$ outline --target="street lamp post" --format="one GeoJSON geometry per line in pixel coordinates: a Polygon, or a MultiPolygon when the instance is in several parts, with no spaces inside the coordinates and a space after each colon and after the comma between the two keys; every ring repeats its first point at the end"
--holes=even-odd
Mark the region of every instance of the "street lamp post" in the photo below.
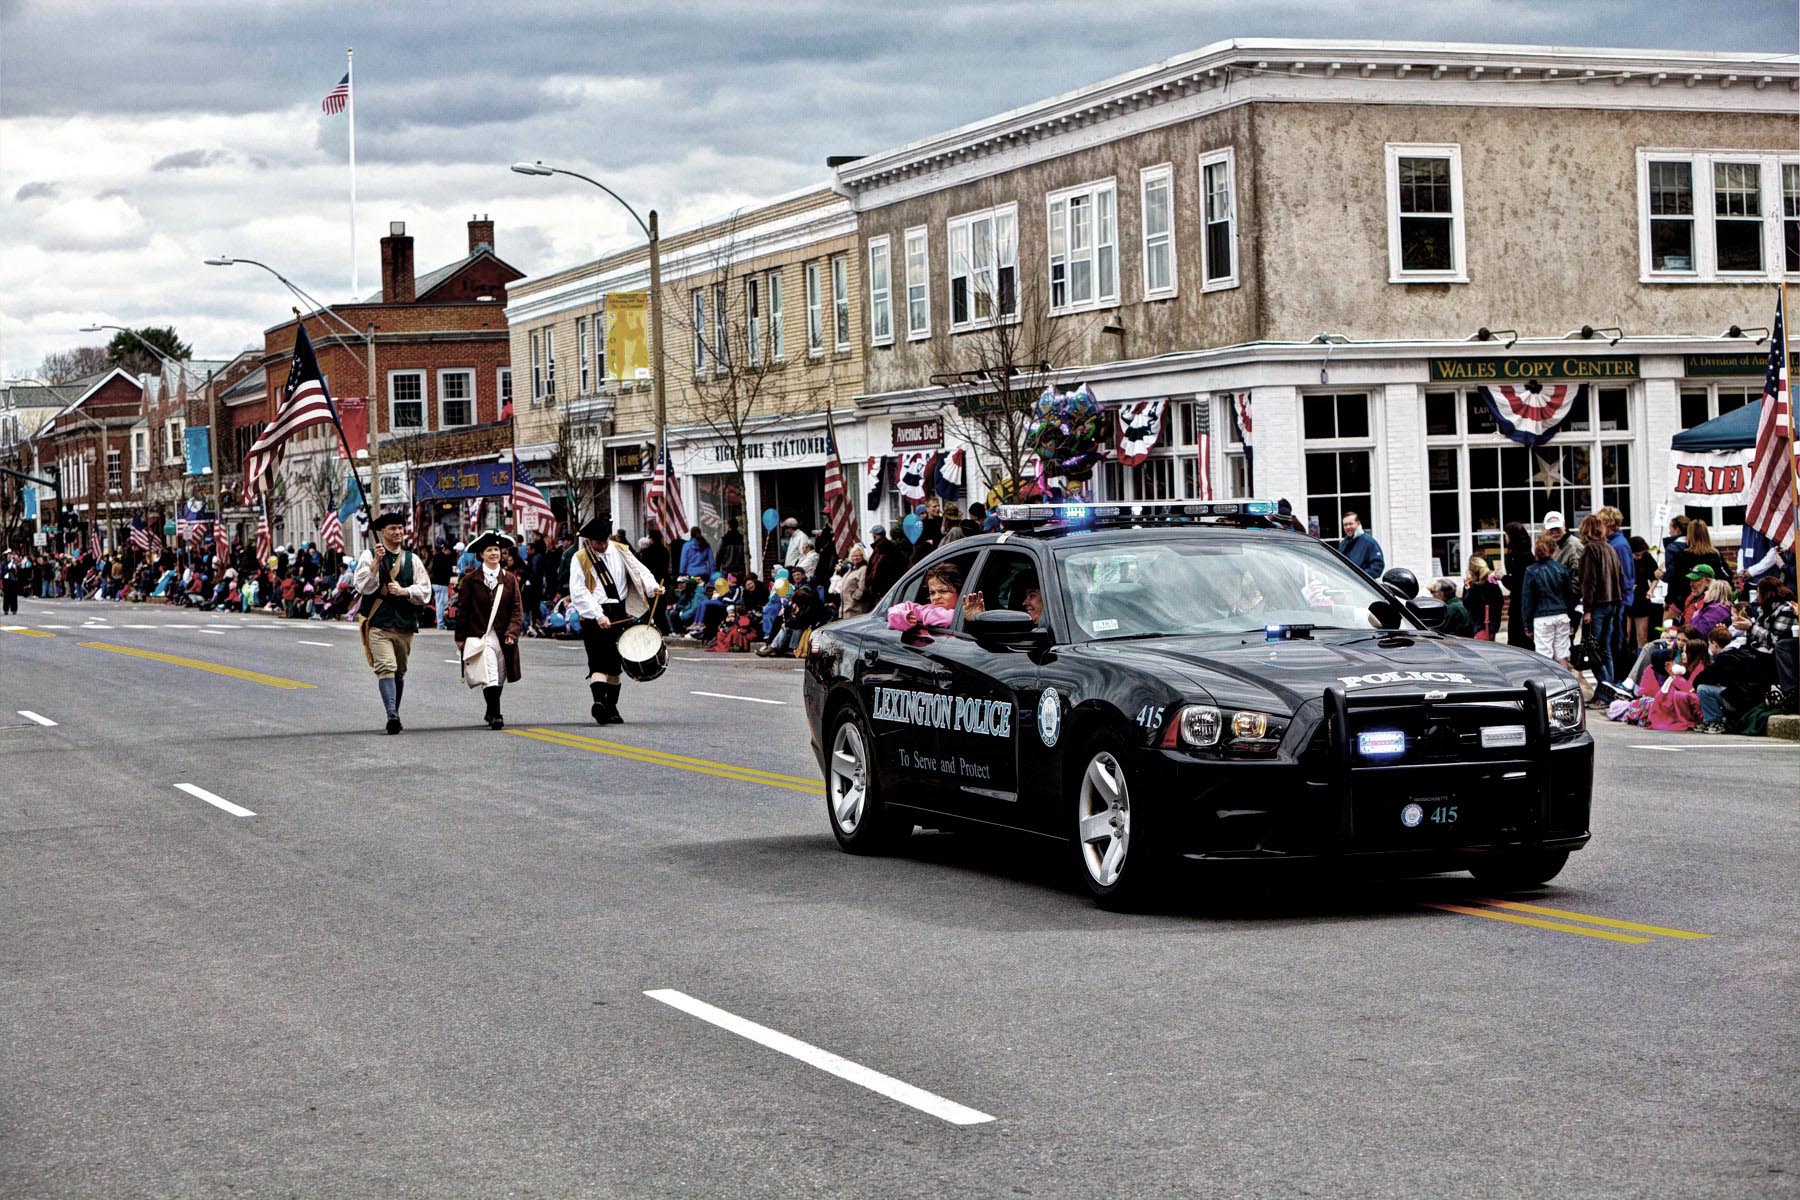
{"type": "MultiPolygon", "coordinates": [[[[241,257],[220,255],[204,260],[207,266],[226,266],[244,264],[256,266],[271,274],[299,299],[330,317],[351,334],[364,342],[365,348],[363,359],[367,376],[367,395],[365,401],[367,412],[366,452],[369,464],[369,486],[365,498],[369,504],[372,517],[380,513],[380,446],[376,370],[375,327],[372,322],[360,331],[328,306],[319,301],[266,263],[241,257]]],[[[346,445],[346,455],[354,455],[354,449],[346,445]]]]}
{"type": "Polygon", "coordinates": [[[517,173],[535,176],[566,175],[586,182],[604,192],[624,207],[645,233],[648,243],[652,337],[652,373],[657,453],[662,454],[666,421],[665,374],[663,356],[663,331],[659,225],[657,211],[649,210],[647,221],[619,195],[607,186],[585,175],[537,162],[515,162],[510,169],[517,173]]]}

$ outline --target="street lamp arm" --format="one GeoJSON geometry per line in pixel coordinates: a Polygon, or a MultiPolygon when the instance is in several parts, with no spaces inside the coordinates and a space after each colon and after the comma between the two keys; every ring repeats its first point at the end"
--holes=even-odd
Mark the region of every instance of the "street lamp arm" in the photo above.
{"type": "Polygon", "coordinates": [[[273,276],[297,297],[318,311],[330,317],[359,340],[368,341],[368,336],[364,330],[360,330],[323,303],[268,264],[257,260],[233,256],[222,256],[218,258],[205,260],[208,265],[234,265],[240,263],[257,266],[273,276]]]}
{"type": "Polygon", "coordinates": [[[135,340],[164,364],[173,366],[186,378],[197,385],[202,382],[198,374],[180,360],[175,359],[160,350],[135,330],[119,325],[97,323],[83,328],[82,332],[96,332],[102,330],[113,330],[124,333],[135,340]]]}
{"type": "Polygon", "coordinates": [[[643,231],[648,240],[655,240],[656,236],[635,209],[609,187],[592,178],[580,173],[560,168],[550,167],[549,171],[579,179],[603,191],[626,209],[643,231]]]}

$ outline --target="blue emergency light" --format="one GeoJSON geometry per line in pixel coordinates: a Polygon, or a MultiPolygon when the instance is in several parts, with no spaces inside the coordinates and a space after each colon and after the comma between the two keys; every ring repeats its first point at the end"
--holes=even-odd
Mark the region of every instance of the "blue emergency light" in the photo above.
{"type": "Polygon", "coordinates": [[[996,514],[1002,526],[1011,530],[1043,527],[1108,525],[1127,526],[1180,525],[1209,521],[1254,518],[1249,524],[1261,526],[1273,523],[1293,525],[1293,518],[1279,514],[1277,502],[1251,499],[1219,502],[1115,503],[1041,503],[1000,505],[996,514]]]}

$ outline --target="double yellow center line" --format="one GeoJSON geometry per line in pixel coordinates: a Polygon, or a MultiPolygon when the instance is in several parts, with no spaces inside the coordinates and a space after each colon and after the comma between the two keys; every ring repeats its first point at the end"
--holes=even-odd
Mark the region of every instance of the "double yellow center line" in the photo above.
{"type": "Polygon", "coordinates": [[[778,773],[707,759],[682,755],[599,739],[552,728],[536,727],[527,729],[507,729],[509,733],[548,744],[742,782],[756,784],[813,795],[824,795],[824,787],[817,779],[778,773]]]}
{"type": "Polygon", "coordinates": [[[1711,938],[1708,934],[1622,920],[1522,902],[1487,899],[1475,899],[1468,904],[1426,903],[1426,907],[1518,925],[1626,944],[1644,944],[1660,938],[1679,940],[1700,940],[1711,938]]]}

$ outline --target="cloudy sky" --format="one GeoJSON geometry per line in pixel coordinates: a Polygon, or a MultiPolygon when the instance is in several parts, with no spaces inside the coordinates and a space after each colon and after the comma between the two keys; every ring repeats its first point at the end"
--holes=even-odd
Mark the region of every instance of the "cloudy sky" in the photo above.
{"type": "Polygon", "coordinates": [[[530,275],[562,267],[631,241],[630,218],[585,184],[512,175],[506,164],[533,157],[599,176],[675,229],[824,179],[824,157],[889,147],[1230,37],[1308,36],[1792,52],[1799,36],[1792,0],[1706,0],[1698,7],[1653,0],[1288,0],[964,0],[953,5],[859,0],[543,0],[529,5],[409,0],[0,0],[0,373],[30,374],[46,352],[95,341],[77,332],[86,323],[173,324],[202,357],[230,357],[287,310],[277,283],[252,267],[208,268],[201,261],[217,252],[266,260],[328,302],[350,294],[345,117],[322,115],[319,101],[344,73],[344,47],[356,47],[362,290],[378,288],[377,238],[391,219],[408,223],[422,271],[462,256],[471,214],[492,214],[500,255],[530,275]]]}

